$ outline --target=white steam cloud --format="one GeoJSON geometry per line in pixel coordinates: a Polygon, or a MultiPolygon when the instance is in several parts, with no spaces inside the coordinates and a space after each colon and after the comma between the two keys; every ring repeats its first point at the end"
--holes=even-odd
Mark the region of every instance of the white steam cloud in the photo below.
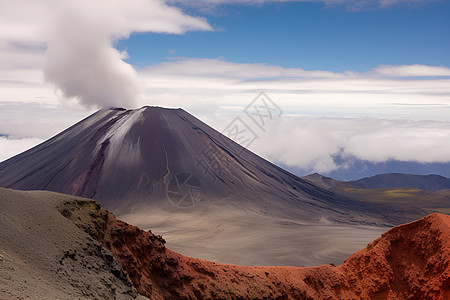
{"type": "Polygon", "coordinates": [[[119,52],[112,47],[112,32],[96,25],[97,20],[85,16],[81,10],[67,10],[60,15],[55,25],[55,30],[51,36],[46,54],[45,75],[46,80],[54,84],[63,94],[65,98],[76,98],[83,104],[89,106],[95,105],[100,107],[111,106],[117,106],[134,107],[135,101],[138,94],[137,75],[132,66],[123,61],[119,52]]]}
{"type": "Polygon", "coordinates": [[[185,15],[180,9],[169,6],[162,0],[97,0],[87,1],[65,0],[48,0],[32,1],[20,0],[10,1],[0,0],[2,11],[0,15],[0,49],[8,50],[6,53],[12,69],[20,69],[24,59],[32,59],[25,64],[25,68],[31,66],[44,68],[45,80],[55,85],[58,94],[65,98],[74,98],[87,107],[103,107],[118,106],[133,107],[140,91],[138,76],[134,68],[123,60],[128,53],[121,53],[113,47],[115,40],[126,38],[133,33],[152,32],[181,34],[189,30],[213,30],[205,19],[185,15]],[[28,53],[19,58],[17,53],[28,53]],[[45,59],[38,58],[45,52],[45,59]],[[26,52],[22,51],[25,46],[26,52]]]}
{"type": "Polygon", "coordinates": [[[189,29],[206,30],[212,29],[204,20],[194,18],[184,15],[177,8],[166,6],[163,1],[154,0],[150,1],[140,0],[129,1],[119,0],[108,1],[102,0],[94,0],[87,5],[82,1],[65,1],[61,6],[51,34],[46,55],[45,76],[48,81],[54,83],[66,98],[77,98],[83,104],[90,106],[94,105],[102,107],[115,106],[135,107],[137,98],[139,93],[138,76],[132,66],[123,61],[127,53],[121,53],[113,47],[113,42],[120,38],[127,38],[132,32],[149,32],[182,33],[189,29]]]}

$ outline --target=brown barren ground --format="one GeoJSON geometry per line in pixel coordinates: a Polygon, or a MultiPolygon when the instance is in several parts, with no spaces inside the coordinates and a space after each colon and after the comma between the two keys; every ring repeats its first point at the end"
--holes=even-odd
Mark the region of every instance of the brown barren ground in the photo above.
{"type": "Polygon", "coordinates": [[[60,211],[107,248],[121,264],[139,293],[152,299],[450,299],[450,216],[439,214],[432,214],[417,221],[393,228],[361,250],[352,255],[340,266],[325,265],[305,268],[293,267],[250,267],[221,264],[184,256],[165,248],[163,239],[117,219],[110,213],[96,205],[91,206],[81,205],[76,202],[66,202],[60,211]]]}

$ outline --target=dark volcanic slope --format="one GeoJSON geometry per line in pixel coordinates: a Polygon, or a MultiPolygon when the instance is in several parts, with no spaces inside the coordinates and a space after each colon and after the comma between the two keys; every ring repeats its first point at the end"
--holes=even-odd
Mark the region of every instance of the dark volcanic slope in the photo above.
{"type": "Polygon", "coordinates": [[[347,187],[347,182],[339,181],[329,177],[324,176],[318,173],[314,173],[309,175],[303,176],[301,178],[315,185],[323,188],[330,189],[337,187],[347,187]]]}
{"type": "Polygon", "coordinates": [[[315,264],[323,259],[328,262],[343,258],[384,229],[362,228],[352,231],[355,224],[383,224],[387,222],[365,212],[382,213],[384,208],[378,204],[370,207],[357,201],[348,199],[318,187],[281,169],[240,146],[181,109],[167,109],[155,107],[144,107],[136,110],[111,109],[99,111],[58,135],[31,149],[0,164],[0,186],[26,190],[50,190],[94,199],[129,222],[164,234],[173,248],[184,253],[227,262],[251,264],[300,264],[315,264]],[[330,246],[322,243],[330,238],[339,240],[332,243],[335,248],[324,251],[330,246]],[[298,253],[294,259],[291,248],[301,246],[305,253],[298,253]],[[240,254],[234,256],[233,249],[241,249],[240,254]],[[254,254],[266,249],[268,253],[254,254]],[[304,262],[309,257],[315,261],[304,262]],[[206,249],[201,254],[198,249],[206,249]],[[349,236],[355,240],[350,243],[349,236]]]}
{"type": "Polygon", "coordinates": [[[199,184],[202,190],[202,199],[212,199],[236,196],[258,206],[269,205],[272,211],[280,209],[289,214],[285,209],[297,207],[302,210],[293,212],[298,218],[300,211],[303,218],[317,220],[326,215],[341,221],[348,221],[347,210],[358,210],[359,204],[315,186],[279,168],[238,145],[181,109],[166,109],[154,107],[145,107],[138,110],[122,110],[118,109],[99,111],[53,138],[30,150],[0,164],[0,186],[28,190],[32,189],[57,191],[98,200],[107,208],[119,213],[133,205],[144,203],[166,205],[168,184],[174,176],[181,173],[190,173],[200,180],[199,184]]]}

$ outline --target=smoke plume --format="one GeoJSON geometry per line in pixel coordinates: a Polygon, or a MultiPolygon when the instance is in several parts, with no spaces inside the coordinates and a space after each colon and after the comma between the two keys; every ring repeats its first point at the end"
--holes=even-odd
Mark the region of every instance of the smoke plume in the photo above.
{"type": "Polygon", "coordinates": [[[114,48],[114,42],[136,32],[158,32],[179,34],[189,30],[212,30],[205,20],[184,15],[179,9],[168,6],[161,0],[95,0],[93,1],[51,1],[53,6],[53,23],[49,32],[49,38],[44,69],[45,79],[54,85],[64,98],[74,98],[85,106],[108,107],[134,107],[140,91],[137,73],[132,66],[124,61],[127,55],[114,48]]]}

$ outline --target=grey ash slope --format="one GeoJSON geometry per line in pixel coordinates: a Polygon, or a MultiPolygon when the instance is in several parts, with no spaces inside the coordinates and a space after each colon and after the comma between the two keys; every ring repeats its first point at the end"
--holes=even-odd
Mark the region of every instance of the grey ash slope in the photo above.
{"type": "MultiPolygon", "coordinates": [[[[370,224],[385,224],[390,220],[381,220],[374,214],[382,212],[383,207],[367,205],[338,195],[310,183],[281,169],[228,139],[218,132],[181,109],[167,109],[155,107],[144,107],[137,110],[112,109],[99,111],[56,136],[30,150],[12,158],[0,164],[0,186],[28,190],[50,190],[99,200],[103,206],[131,223],[164,234],[173,249],[187,255],[197,255],[199,247],[205,249],[202,258],[240,264],[320,264],[323,257],[308,262],[299,255],[289,254],[292,248],[305,243],[305,239],[317,239],[314,228],[328,236],[331,229],[325,226],[343,226],[346,237],[353,225],[370,224]],[[190,173],[199,179],[202,191],[195,204],[181,207],[168,200],[168,186],[173,178],[180,173],[190,173]],[[266,246],[271,238],[286,247],[285,256],[280,256],[281,261],[273,261],[274,253],[266,260],[247,258],[241,262],[242,253],[234,257],[229,249],[234,249],[251,252],[266,246]],[[296,237],[303,233],[305,238],[296,237]],[[206,149],[208,156],[202,155],[206,149]]],[[[343,258],[358,248],[363,241],[351,249],[335,251],[343,258]]],[[[336,257],[326,253],[329,261],[336,257]]],[[[375,228],[374,232],[381,232],[385,229],[375,228]]],[[[374,236],[367,235],[368,242],[374,236]]]]}
{"type": "Polygon", "coordinates": [[[0,164],[0,186],[29,190],[51,190],[99,200],[107,208],[119,213],[132,205],[165,201],[169,180],[178,173],[187,172],[200,178],[204,191],[208,198],[224,198],[237,195],[241,198],[261,203],[268,200],[258,198],[276,198],[276,202],[266,203],[276,207],[284,201],[293,206],[302,205],[302,209],[312,214],[304,217],[316,219],[319,211],[326,211],[335,218],[347,222],[341,216],[347,217],[345,209],[357,209],[356,204],[344,198],[317,187],[279,168],[236,144],[182,110],[174,110],[151,107],[146,107],[139,110],[108,110],[98,112],[44,143],[26,152],[0,164]],[[202,151],[211,149],[218,155],[212,159],[216,165],[212,166],[208,158],[201,155],[202,151]],[[206,173],[196,159],[201,159],[203,164],[209,165],[206,173]]]}
{"type": "Polygon", "coordinates": [[[60,213],[61,209],[72,204],[77,205],[99,206],[94,201],[46,191],[18,191],[0,188],[0,299],[135,299],[137,295],[129,278],[125,275],[121,266],[109,251],[60,213]]]}

